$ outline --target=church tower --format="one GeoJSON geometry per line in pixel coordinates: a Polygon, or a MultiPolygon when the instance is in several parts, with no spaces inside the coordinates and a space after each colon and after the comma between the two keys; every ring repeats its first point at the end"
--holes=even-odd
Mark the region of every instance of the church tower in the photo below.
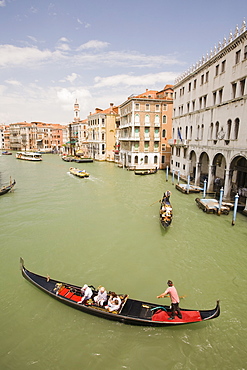
{"type": "Polygon", "coordinates": [[[80,121],[80,112],[79,105],[77,101],[77,98],[76,101],[74,105],[74,122],[76,122],[80,121]]]}

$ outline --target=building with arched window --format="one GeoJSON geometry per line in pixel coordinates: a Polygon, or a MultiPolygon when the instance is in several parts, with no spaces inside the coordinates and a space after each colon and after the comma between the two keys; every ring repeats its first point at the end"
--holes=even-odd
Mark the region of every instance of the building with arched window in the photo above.
{"type": "Polygon", "coordinates": [[[178,173],[185,178],[189,175],[194,178],[195,184],[199,185],[206,178],[208,190],[219,192],[219,187],[224,186],[224,200],[232,200],[237,192],[240,196],[240,202],[246,202],[247,192],[247,69],[247,34],[245,20],[240,28],[236,27],[234,34],[230,33],[228,39],[224,38],[216,47],[175,81],[174,90],[173,119],[173,138],[169,141],[172,147],[171,169],[178,173]]]}

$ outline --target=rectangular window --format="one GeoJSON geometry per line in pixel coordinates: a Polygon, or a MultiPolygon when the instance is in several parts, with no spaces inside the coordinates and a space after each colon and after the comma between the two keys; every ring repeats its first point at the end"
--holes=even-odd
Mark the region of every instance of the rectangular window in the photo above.
{"type": "Polygon", "coordinates": [[[146,104],[145,106],[145,110],[148,111],[150,111],[150,104],[146,104]]]}
{"type": "Polygon", "coordinates": [[[223,89],[219,90],[219,103],[222,103],[223,95],[223,89]]]}
{"type": "Polygon", "coordinates": [[[236,64],[238,64],[240,62],[240,58],[241,50],[240,50],[236,52],[235,63],[236,64]]]}
{"type": "Polygon", "coordinates": [[[188,86],[188,90],[190,93],[191,89],[191,81],[188,86]]]}
{"type": "Polygon", "coordinates": [[[233,99],[236,98],[237,83],[232,83],[232,97],[233,99]]]}
{"type": "Polygon", "coordinates": [[[225,71],[226,64],[226,60],[225,59],[222,63],[221,68],[221,73],[224,73],[225,71]]]}
{"type": "Polygon", "coordinates": [[[219,72],[219,65],[217,65],[215,71],[215,76],[218,76],[219,72]]]}
{"type": "Polygon", "coordinates": [[[208,83],[209,77],[209,72],[206,72],[205,82],[208,83]]]}
{"type": "Polygon", "coordinates": [[[187,113],[189,113],[190,103],[188,101],[187,106],[187,113]]]}
{"type": "Polygon", "coordinates": [[[199,109],[203,108],[202,107],[202,97],[200,97],[199,100],[199,109]]]}
{"type": "Polygon", "coordinates": [[[195,78],[194,83],[194,89],[196,89],[196,84],[197,80],[195,78]]]}
{"type": "Polygon", "coordinates": [[[245,45],[244,50],[244,59],[247,59],[247,45],[245,45]]]}
{"type": "Polygon", "coordinates": [[[192,101],[192,111],[195,111],[195,101],[192,101]]]}
{"type": "Polygon", "coordinates": [[[161,105],[157,104],[155,106],[155,111],[158,112],[160,111],[160,106],[161,105]]]}
{"type": "Polygon", "coordinates": [[[204,102],[204,108],[206,108],[207,104],[207,96],[206,94],[203,98],[204,102]]]}
{"type": "Polygon", "coordinates": [[[245,87],[245,79],[244,79],[240,81],[240,96],[243,96],[244,95],[245,87]]]}
{"type": "Polygon", "coordinates": [[[213,92],[213,105],[217,104],[216,103],[216,100],[217,92],[215,92],[217,91],[213,92]]]}
{"type": "Polygon", "coordinates": [[[163,106],[165,111],[167,111],[167,104],[163,104],[165,105],[163,106]]]}
{"type": "Polygon", "coordinates": [[[201,75],[201,86],[204,82],[204,75],[201,75]]]}
{"type": "Polygon", "coordinates": [[[135,105],[135,110],[138,111],[140,110],[140,105],[141,104],[137,103],[135,105]]]}

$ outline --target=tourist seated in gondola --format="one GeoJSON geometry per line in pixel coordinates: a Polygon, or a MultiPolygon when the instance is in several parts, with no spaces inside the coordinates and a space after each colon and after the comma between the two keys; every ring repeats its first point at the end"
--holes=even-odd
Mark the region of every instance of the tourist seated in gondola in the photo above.
{"type": "Polygon", "coordinates": [[[92,297],[93,293],[90,287],[89,288],[87,284],[85,284],[81,289],[81,293],[82,295],[81,300],[76,303],[86,303],[86,301],[90,299],[92,297]]]}
{"type": "Polygon", "coordinates": [[[107,300],[107,292],[105,288],[104,287],[100,287],[98,291],[98,294],[94,297],[94,301],[97,305],[101,306],[105,305],[104,304],[107,300]]]}
{"type": "Polygon", "coordinates": [[[109,312],[117,311],[120,308],[121,302],[120,296],[119,298],[115,292],[111,292],[111,294],[108,300],[108,302],[106,308],[107,308],[109,312]]]}

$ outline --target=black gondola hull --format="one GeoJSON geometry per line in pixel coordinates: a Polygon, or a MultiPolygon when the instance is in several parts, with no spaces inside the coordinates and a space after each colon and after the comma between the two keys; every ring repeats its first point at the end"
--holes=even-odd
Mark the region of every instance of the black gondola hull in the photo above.
{"type": "MultiPolygon", "coordinates": [[[[30,271],[25,268],[22,259],[21,261],[21,269],[23,277],[37,287],[57,300],[71,307],[86,313],[106,319],[120,322],[125,324],[156,327],[165,326],[172,326],[208,320],[219,316],[220,312],[219,301],[215,308],[211,310],[200,311],[185,309],[181,309],[182,315],[187,316],[191,314],[191,312],[196,312],[197,317],[195,321],[191,320],[188,321],[181,319],[161,321],[155,321],[153,316],[157,315],[153,311],[163,311],[164,314],[169,316],[171,311],[169,306],[153,304],[148,302],[140,301],[128,298],[119,313],[112,313],[105,309],[94,305],[79,304],[71,299],[56,293],[55,291],[57,284],[60,284],[66,288],[69,294],[76,291],[75,295],[79,297],[80,287],[75,285],[66,283],[41,276],[30,271]]],[[[92,292],[96,293],[95,288],[92,292]]]]}

